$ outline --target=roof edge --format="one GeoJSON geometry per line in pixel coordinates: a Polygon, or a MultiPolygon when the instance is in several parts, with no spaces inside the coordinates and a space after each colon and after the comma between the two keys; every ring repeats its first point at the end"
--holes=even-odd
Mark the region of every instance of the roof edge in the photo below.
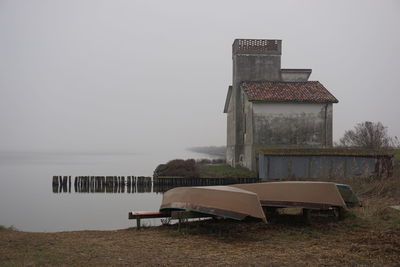
{"type": "Polygon", "coordinates": [[[270,149],[262,148],[256,149],[257,152],[266,155],[274,155],[278,156],[282,155],[305,156],[314,156],[312,155],[319,156],[323,155],[330,156],[359,156],[370,157],[383,156],[394,157],[394,151],[390,150],[377,150],[367,149],[352,147],[346,148],[280,148],[270,149]]]}
{"type": "Polygon", "coordinates": [[[324,101],[306,100],[268,100],[252,99],[248,99],[249,102],[260,103],[316,103],[320,104],[335,103],[335,104],[340,102],[336,99],[335,101],[324,101]]]}
{"type": "Polygon", "coordinates": [[[279,84],[285,83],[289,84],[294,83],[317,83],[324,87],[324,89],[335,99],[331,101],[326,101],[306,100],[269,100],[250,98],[249,96],[248,100],[249,102],[268,103],[339,103],[339,101],[328,89],[327,90],[323,84],[316,80],[314,81],[273,81],[264,80],[260,81],[242,81],[240,84],[240,89],[244,91],[243,84],[248,83],[261,84],[266,82],[271,83],[281,83],[279,84]]]}
{"type": "Polygon", "coordinates": [[[232,88],[231,84],[228,88],[227,94],[224,107],[223,113],[228,113],[229,105],[231,97],[232,92],[232,88]]]}
{"type": "Polygon", "coordinates": [[[312,71],[312,69],[293,69],[287,68],[285,69],[281,69],[282,72],[301,72],[305,73],[303,72],[307,72],[311,73],[312,71]]]}

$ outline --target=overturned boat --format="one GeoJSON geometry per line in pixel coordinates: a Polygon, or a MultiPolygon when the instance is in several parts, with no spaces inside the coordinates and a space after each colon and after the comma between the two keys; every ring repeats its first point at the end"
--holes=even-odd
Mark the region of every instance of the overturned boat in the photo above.
{"type": "Polygon", "coordinates": [[[333,208],[345,209],[346,205],[335,183],[325,182],[315,182],[293,181],[287,181],[283,182],[271,182],[248,184],[236,184],[231,186],[255,193],[257,194],[263,207],[290,208],[294,207],[299,208],[315,210],[327,210],[333,208]]]}
{"type": "Polygon", "coordinates": [[[258,218],[266,222],[266,219],[257,194],[240,188],[227,186],[205,186],[201,187],[178,187],[170,190],[164,193],[160,211],[165,212],[176,210],[181,210],[193,212],[238,220],[242,220],[248,217],[258,218]]]}
{"type": "Polygon", "coordinates": [[[344,184],[336,184],[336,186],[340,193],[344,201],[348,207],[362,206],[357,196],[354,192],[351,186],[344,184]]]}

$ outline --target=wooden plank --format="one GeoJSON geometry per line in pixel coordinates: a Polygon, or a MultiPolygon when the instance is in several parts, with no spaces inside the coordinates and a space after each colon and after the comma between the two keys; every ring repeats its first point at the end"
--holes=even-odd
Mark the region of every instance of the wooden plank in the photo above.
{"type": "Polygon", "coordinates": [[[140,211],[138,212],[130,212],[129,215],[129,219],[141,219],[162,218],[166,218],[170,217],[173,219],[184,219],[195,218],[199,218],[214,217],[211,215],[194,212],[186,211],[172,211],[171,213],[152,211],[140,211]]]}
{"type": "Polygon", "coordinates": [[[133,212],[129,212],[129,219],[144,219],[161,218],[165,218],[170,217],[172,216],[168,213],[156,211],[131,211],[133,212]]]}
{"type": "Polygon", "coordinates": [[[199,213],[195,212],[187,211],[172,211],[171,214],[171,218],[174,219],[182,219],[199,218],[209,218],[213,217],[212,215],[199,213]]]}
{"type": "Polygon", "coordinates": [[[179,221],[179,226],[180,228],[181,221],[186,219],[195,218],[209,218],[214,216],[206,214],[205,214],[187,211],[173,211],[170,213],[154,211],[140,211],[136,212],[129,212],[129,219],[136,219],[136,222],[137,230],[140,230],[141,224],[141,219],[161,218],[165,218],[170,217],[173,219],[178,219],[179,221]]]}
{"type": "Polygon", "coordinates": [[[328,204],[320,203],[312,203],[302,202],[282,201],[275,201],[261,200],[260,202],[262,207],[269,207],[288,208],[296,207],[317,210],[327,210],[331,208],[332,206],[328,204]]]}

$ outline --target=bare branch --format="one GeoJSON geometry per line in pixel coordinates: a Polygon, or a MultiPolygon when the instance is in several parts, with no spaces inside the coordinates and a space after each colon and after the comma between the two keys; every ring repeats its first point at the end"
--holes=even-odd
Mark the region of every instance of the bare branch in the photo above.
{"type": "Polygon", "coordinates": [[[393,138],[389,136],[387,132],[387,128],[380,122],[374,123],[376,122],[365,121],[356,125],[353,130],[347,130],[344,135],[339,141],[339,145],[344,146],[348,146],[369,148],[374,149],[394,147],[399,147],[399,141],[397,137],[393,138]]]}

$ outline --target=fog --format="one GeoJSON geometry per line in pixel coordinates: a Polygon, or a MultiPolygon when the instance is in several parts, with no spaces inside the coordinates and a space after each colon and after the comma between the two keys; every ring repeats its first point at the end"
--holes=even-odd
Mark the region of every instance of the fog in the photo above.
{"type": "Polygon", "coordinates": [[[281,39],[283,43],[282,68],[313,68],[310,80],[318,80],[340,100],[334,107],[334,140],[338,139],[359,121],[380,121],[389,128],[390,134],[400,136],[399,113],[398,105],[400,94],[398,78],[400,67],[400,1],[172,1],[43,1],[0,0],[0,150],[35,150],[132,151],[140,153],[150,149],[169,150],[194,146],[226,145],[226,115],[223,110],[228,85],[232,84],[232,67],[231,46],[235,38],[281,39]]]}

